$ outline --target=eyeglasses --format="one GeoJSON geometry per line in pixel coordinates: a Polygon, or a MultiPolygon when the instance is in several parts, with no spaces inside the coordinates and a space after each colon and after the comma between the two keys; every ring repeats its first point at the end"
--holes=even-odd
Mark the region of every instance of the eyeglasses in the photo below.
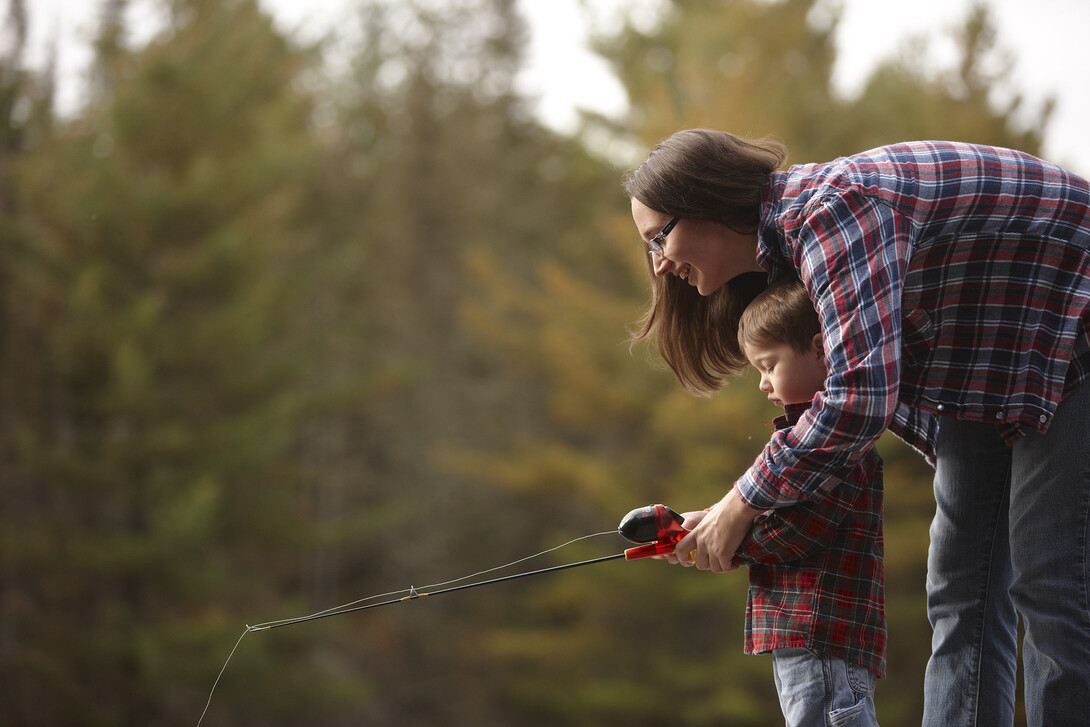
{"type": "Polygon", "coordinates": [[[665,238],[681,219],[681,216],[675,216],[669,221],[661,231],[649,240],[645,242],[648,254],[662,256],[664,255],[664,248],[665,238]]]}

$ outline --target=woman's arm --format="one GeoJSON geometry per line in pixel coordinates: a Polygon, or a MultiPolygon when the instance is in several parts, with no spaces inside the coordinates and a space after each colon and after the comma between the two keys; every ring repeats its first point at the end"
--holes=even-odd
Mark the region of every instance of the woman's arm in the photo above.
{"type": "Polygon", "coordinates": [[[762,510],[822,499],[829,485],[844,479],[891,422],[897,402],[901,364],[901,299],[914,231],[911,221],[881,202],[851,189],[813,199],[785,231],[793,260],[820,316],[827,374],[825,386],[793,428],[776,431],[752,467],[736,482],[735,489],[748,506],[762,510]]]}
{"type": "Polygon", "coordinates": [[[793,260],[822,320],[823,343],[829,376],[810,409],[789,429],[775,432],[757,460],[699,526],[675,551],[684,563],[693,547],[698,549],[697,567],[718,572],[733,570],[735,553],[757,516],[764,510],[825,499],[831,484],[843,481],[891,422],[900,381],[901,297],[913,231],[911,222],[881,202],[850,189],[814,199],[784,229],[793,260]]]}

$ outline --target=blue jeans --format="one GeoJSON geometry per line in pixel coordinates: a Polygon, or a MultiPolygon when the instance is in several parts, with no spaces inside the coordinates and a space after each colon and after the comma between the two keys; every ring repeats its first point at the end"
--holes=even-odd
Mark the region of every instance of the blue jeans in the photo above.
{"type": "Polygon", "coordinates": [[[866,668],[802,648],[785,648],[772,651],[774,673],[777,690],[787,727],[877,727],[873,698],[876,676],[866,668]]]}
{"type": "Polygon", "coordinates": [[[925,672],[924,727],[1005,727],[1013,724],[1017,666],[1017,623],[1021,614],[1025,631],[1023,658],[1027,720],[1030,727],[1090,725],[1090,554],[1088,526],[1090,509],[1090,385],[1081,386],[1061,403],[1047,433],[1030,433],[1007,447],[992,424],[941,419],[937,441],[935,483],[936,513],[932,526],[927,578],[928,614],[933,630],[932,655],[925,672]]]}

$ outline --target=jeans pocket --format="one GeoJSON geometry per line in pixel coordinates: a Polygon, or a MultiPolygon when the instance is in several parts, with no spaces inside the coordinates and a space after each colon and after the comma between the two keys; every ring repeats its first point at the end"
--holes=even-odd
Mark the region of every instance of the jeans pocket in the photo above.
{"type": "Polygon", "coordinates": [[[857,664],[851,663],[846,663],[846,675],[848,683],[853,692],[860,698],[870,697],[874,692],[876,684],[876,678],[872,671],[857,664]]]}
{"type": "Polygon", "coordinates": [[[877,726],[873,706],[873,694],[876,684],[876,676],[869,670],[857,664],[842,661],[844,678],[839,690],[842,697],[839,703],[843,704],[851,699],[852,703],[848,706],[829,711],[827,715],[829,727],[873,727],[877,726]]]}
{"type": "Polygon", "coordinates": [[[867,703],[865,699],[847,708],[830,711],[828,714],[828,719],[830,727],[854,727],[872,724],[868,719],[867,703]]]}

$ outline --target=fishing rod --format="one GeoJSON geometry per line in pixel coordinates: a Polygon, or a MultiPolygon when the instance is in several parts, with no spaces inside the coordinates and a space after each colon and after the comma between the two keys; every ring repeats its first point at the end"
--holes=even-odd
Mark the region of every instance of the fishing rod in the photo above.
{"type": "Polygon", "coordinates": [[[421,592],[410,586],[409,595],[373,604],[338,609],[293,619],[246,627],[250,632],[265,631],[275,628],[371,609],[426,597],[438,596],[447,593],[533,576],[564,570],[627,557],[624,552],[613,555],[558,566],[452,587],[430,592],[421,592]]]}
{"type": "MultiPolygon", "coordinates": [[[[217,676],[197,726],[201,725],[219,681],[246,633],[267,631],[272,629],[420,599],[520,579],[621,559],[634,560],[665,555],[673,551],[678,543],[689,531],[683,527],[684,517],[665,505],[655,504],[632,510],[622,520],[616,531],[629,542],[640,544],[621,553],[454,586],[428,592],[419,591],[411,585],[406,596],[364,605],[358,605],[368,601],[404,592],[400,591],[373,596],[311,615],[246,626],[217,676]]],[[[578,538],[546,551],[494,568],[457,579],[425,587],[436,588],[503,569],[559,549],[577,541],[610,533],[608,531],[578,538]]]]}
{"type": "MultiPolygon", "coordinates": [[[[666,505],[657,504],[631,510],[622,520],[616,532],[626,539],[641,546],[627,549],[622,553],[465,584],[428,592],[420,591],[411,585],[406,596],[366,605],[356,605],[366,601],[406,591],[399,591],[366,598],[338,607],[306,616],[248,626],[246,631],[257,632],[405,602],[498,583],[556,572],[619,559],[633,560],[664,555],[673,551],[678,541],[689,532],[682,527],[683,517],[666,505]]],[[[607,534],[607,531],[579,538],[547,551],[501,566],[458,579],[424,587],[434,588],[506,568],[585,539],[607,534]]]]}

